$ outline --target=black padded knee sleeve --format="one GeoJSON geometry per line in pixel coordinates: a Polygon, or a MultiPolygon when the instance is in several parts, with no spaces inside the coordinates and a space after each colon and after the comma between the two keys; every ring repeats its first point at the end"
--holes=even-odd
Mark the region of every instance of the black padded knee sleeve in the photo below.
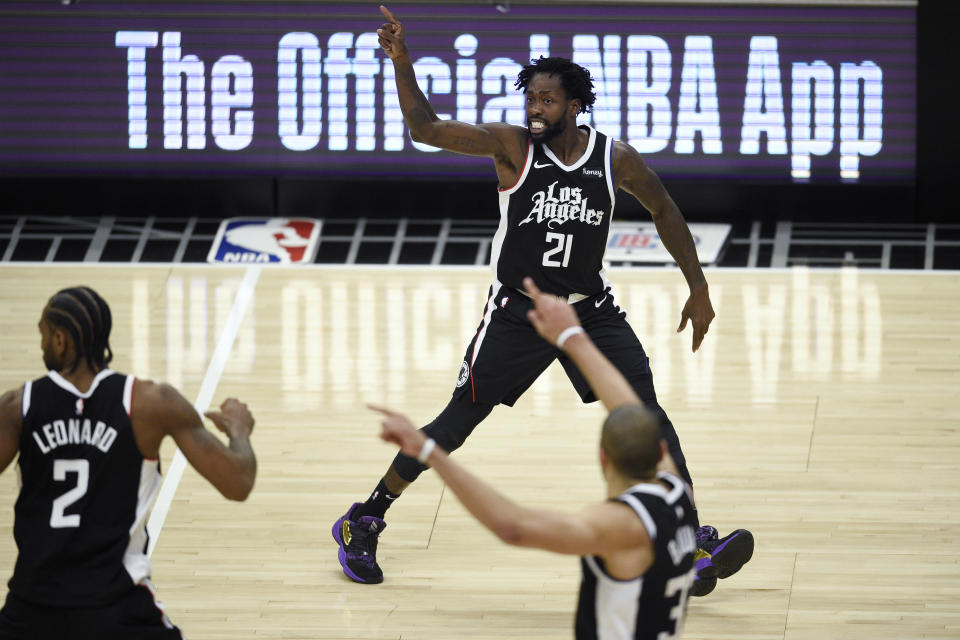
{"type": "MultiPolygon", "coordinates": [[[[473,403],[471,399],[464,394],[459,399],[453,398],[435,420],[420,429],[429,437],[435,440],[438,446],[450,453],[460,447],[473,430],[492,410],[494,405],[473,403]]],[[[413,482],[427,467],[421,464],[414,458],[398,453],[393,463],[394,468],[400,477],[409,482],[413,482]]]]}

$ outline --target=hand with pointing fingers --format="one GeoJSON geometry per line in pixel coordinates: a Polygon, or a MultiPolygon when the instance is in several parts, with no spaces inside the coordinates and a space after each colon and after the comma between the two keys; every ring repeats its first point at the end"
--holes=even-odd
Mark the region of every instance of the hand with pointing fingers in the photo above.
{"type": "Polygon", "coordinates": [[[415,428],[407,417],[390,409],[368,403],[368,408],[382,414],[384,418],[381,423],[381,438],[385,441],[398,445],[402,453],[410,457],[416,458],[422,450],[427,437],[423,432],[415,428]]]}
{"type": "Polygon", "coordinates": [[[379,43],[387,56],[393,60],[407,55],[408,51],[405,42],[405,33],[402,25],[384,5],[380,5],[380,11],[388,21],[381,26],[377,31],[379,38],[379,43]]]}
{"type": "Polygon", "coordinates": [[[527,315],[539,335],[552,344],[556,345],[559,335],[567,328],[580,325],[578,317],[572,306],[566,301],[554,295],[542,292],[530,277],[526,277],[523,282],[526,291],[534,303],[534,309],[530,310],[527,315]]]}

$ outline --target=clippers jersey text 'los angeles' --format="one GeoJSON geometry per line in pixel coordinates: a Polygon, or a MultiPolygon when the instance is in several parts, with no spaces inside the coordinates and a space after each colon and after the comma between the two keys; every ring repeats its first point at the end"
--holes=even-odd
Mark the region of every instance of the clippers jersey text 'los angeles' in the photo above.
{"type": "Polygon", "coordinates": [[[654,563],[642,576],[632,580],[617,580],[608,574],[601,558],[594,556],[581,559],[583,574],[575,626],[577,640],[661,640],[680,637],[685,617],[688,593],[694,578],[693,564],[696,544],[691,493],[688,485],[676,476],[662,472],[657,477],[666,485],[646,483],[633,486],[615,499],[632,508],[646,528],[654,546],[654,563]]]}
{"type": "Polygon", "coordinates": [[[150,566],[146,551],[146,517],[161,484],[157,460],[145,460],[136,444],[130,417],[135,378],[103,369],[85,394],[55,371],[24,385],[19,464],[22,488],[15,506],[14,533],[19,552],[9,591],[30,603],[61,607],[99,606],[111,603],[149,576],[150,566]]]}
{"type": "Polygon", "coordinates": [[[593,295],[602,292],[608,285],[603,270],[603,261],[614,204],[614,193],[611,160],[612,140],[590,127],[582,126],[590,136],[583,156],[571,165],[563,165],[547,146],[529,141],[527,156],[517,185],[500,191],[500,225],[493,241],[491,260],[498,282],[523,291],[522,278],[530,275],[542,290],[562,296],[573,294],[593,295]]]}

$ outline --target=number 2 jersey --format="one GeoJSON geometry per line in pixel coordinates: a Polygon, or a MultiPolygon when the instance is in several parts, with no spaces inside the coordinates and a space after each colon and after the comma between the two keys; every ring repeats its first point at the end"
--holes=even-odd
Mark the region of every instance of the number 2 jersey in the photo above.
{"type": "Polygon", "coordinates": [[[11,592],[30,603],[58,607],[102,606],[116,600],[151,574],[147,548],[146,517],[160,487],[159,460],[145,459],[138,448],[131,425],[131,409],[135,378],[108,370],[100,371],[85,394],[55,371],[24,385],[23,392],[19,466],[21,489],[15,508],[14,533],[19,552],[9,587],[11,592]]]}
{"type": "Polygon", "coordinates": [[[575,640],[661,640],[680,637],[686,613],[687,597],[694,578],[694,557],[696,550],[695,524],[690,488],[682,479],[670,473],[660,472],[657,477],[663,484],[643,483],[635,485],[612,500],[624,503],[641,519],[653,544],[655,561],[644,574],[632,580],[620,580],[609,576],[601,558],[596,556],[580,558],[583,574],[575,625],[575,640]]]}
{"type": "Polygon", "coordinates": [[[610,285],[605,276],[603,263],[615,200],[612,166],[612,139],[588,126],[581,126],[589,135],[587,147],[582,156],[571,165],[564,165],[547,146],[529,140],[525,161],[518,183],[499,192],[501,221],[492,243],[491,263],[499,283],[523,291],[522,279],[529,275],[542,290],[565,297],[574,294],[589,296],[602,292],[610,285]]]}

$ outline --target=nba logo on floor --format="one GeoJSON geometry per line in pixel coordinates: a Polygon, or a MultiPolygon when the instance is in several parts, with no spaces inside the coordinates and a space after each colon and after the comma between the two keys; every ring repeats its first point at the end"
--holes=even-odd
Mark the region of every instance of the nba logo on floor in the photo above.
{"type": "Polygon", "coordinates": [[[206,261],[216,263],[239,263],[243,264],[260,263],[305,264],[312,263],[317,253],[321,224],[319,220],[303,218],[290,219],[286,218],[252,219],[246,218],[231,218],[222,221],[206,261]]]}

